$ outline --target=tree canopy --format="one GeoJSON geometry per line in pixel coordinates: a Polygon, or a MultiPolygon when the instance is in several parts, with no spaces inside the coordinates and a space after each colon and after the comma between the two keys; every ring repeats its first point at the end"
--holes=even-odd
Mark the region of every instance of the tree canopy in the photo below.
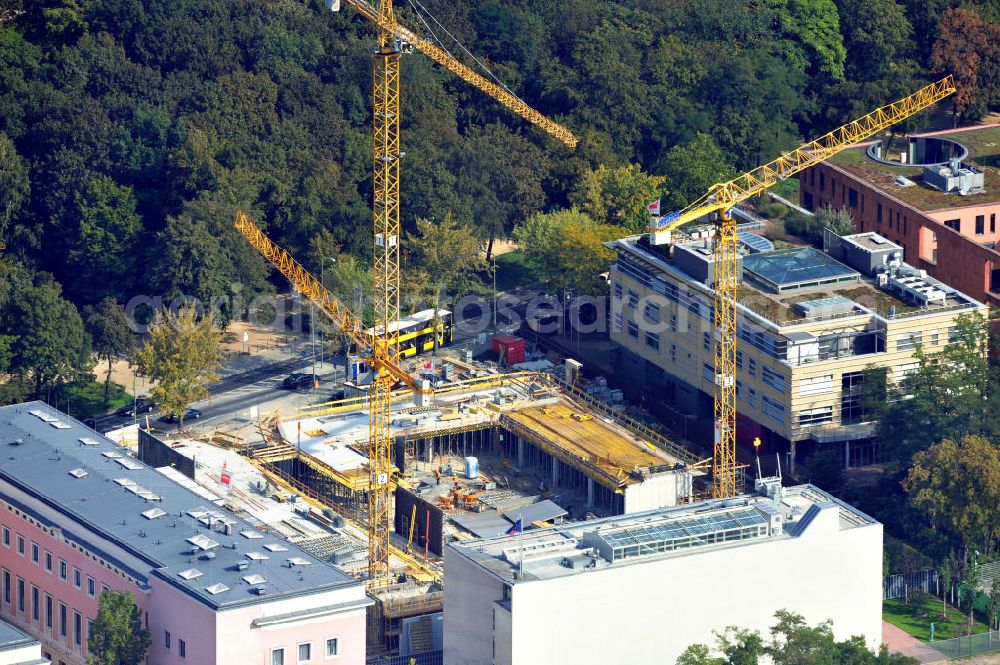
{"type": "Polygon", "coordinates": [[[108,590],[102,592],[98,600],[98,611],[89,631],[87,647],[89,653],[87,659],[88,665],[139,665],[144,662],[151,639],[148,629],[142,627],[142,617],[131,593],[108,590]]]}

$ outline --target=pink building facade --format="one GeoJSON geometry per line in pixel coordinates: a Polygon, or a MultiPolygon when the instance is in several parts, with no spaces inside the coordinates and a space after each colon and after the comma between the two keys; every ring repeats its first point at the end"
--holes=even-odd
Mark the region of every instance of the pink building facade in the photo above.
{"type": "Polygon", "coordinates": [[[361,583],[322,562],[292,544],[263,533],[179,485],[127,455],[113,443],[41,402],[0,408],[0,441],[6,449],[0,464],[0,618],[41,641],[43,654],[56,665],[84,664],[90,625],[96,615],[100,593],[108,589],[131,592],[151,635],[148,664],[361,665],[365,662],[365,611],[370,602],[361,583]]]}

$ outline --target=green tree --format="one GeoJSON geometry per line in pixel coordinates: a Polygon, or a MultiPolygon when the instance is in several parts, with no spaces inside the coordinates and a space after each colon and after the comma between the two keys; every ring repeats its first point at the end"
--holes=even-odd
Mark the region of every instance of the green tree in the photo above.
{"type": "Polygon", "coordinates": [[[784,610],[775,612],[776,623],[770,630],[770,639],[766,644],[759,633],[729,626],[723,633],[717,633],[714,647],[698,644],[688,647],[677,661],[677,665],[756,665],[761,662],[770,662],[776,665],[918,665],[918,660],[898,654],[890,654],[884,645],[874,652],[868,648],[863,637],[855,636],[840,642],[835,639],[830,620],[810,627],[800,615],[784,610]]]}
{"type": "Polygon", "coordinates": [[[675,146],[668,151],[658,167],[659,172],[667,174],[665,179],[669,181],[670,191],[667,202],[671,209],[679,210],[703,196],[713,184],[725,182],[736,174],[727,162],[722,151],[709,134],[699,133],[694,139],[685,145],[675,146]]]}
{"type": "Polygon", "coordinates": [[[0,131],[0,244],[6,239],[8,226],[18,213],[28,198],[29,191],[28,167],[18,154],[12,141],[0,131]]]}
{"type": "Polygon", "coordinates": [[[853,218],[849,211],[845,208],[834,209],[829,203],[816,212],[815,220],[821,231],[824,227],[829,228],[838,235],[842,236],[847,235],[853,232],[853,218]]]}
{"type": "Polygon", "coordinates": [[[89,653],[87,659],[88,665],[139,665],[145,661],[147,650],[150,644],[150,635],[148,629],[143,628],[141,612],[135,604],[132,593],[108,590],[101,593],[98,603],[98,611],[89,631],[87,647],[89,653]]]}
{"type": "Polygon", "coordinates": [[[769,0],[767,4],[773,13],[781,33],[793,46],[787,50],[791,61],[802,60],[801,68],[809,75],[828,80],[840,80],[844,78],[846,51],[840,31],[840,19],[835,0],[769,0]]]}
{"type": "Polygon", "coordinates": [[[108,405],[113,364],[116,359],[130,349],[132,344],[132,335],[124,308],[112,298],[106,297],[96,306],[88,306],[83,309],[85,325],[92,338],[94,351],[98,358],[107,362],[104,393],[104,403],[108,405]]]}
{"type": "Polygon", "coordinates": [[[894,0],[839,0],[840,22],[847,54],[848,76],[870,81],[882,79],[895,64],[897,59],[906,54],[911,45],[912,28],[905,14],[904,8],[894,0]]]}
{"type": "Polygon", "coordinates": [[[924,514],[934,528],[947,535],[958,548],[960,566],[959,577],[964,578],[972,548],[990,549],[1000,533],[1000,513],[1000,452],[983,436],[967,435],[957,442],[947,439],[915,454],[903,486],[914,506],[924,514]]]}
{"type": "Polygon", "coordinates": [[[578,294],[593,294],[602,292],[604,288],[598,278],[599,273],[605,271],[615,255],[601,243],[621,236],[621,227],[596,222],[586,214],[575,209],[534,215],[515,230],[514,237],[523,250],[526,260],[539,277],[547,281],[557,290],[571,289],[578,294]]]}
{"type": "Polygon", "coordinates": [[[989,602],[988,607],[991,629],[1000,629],[1000,575],[994,575],[992,579],[989,594],[989,602]]]}
{"type": "Polygon", "coordinates": [[[803,465],[803,471],[802,475],[806,481],[834,494],[838,494],[844,487],[846,483],[846,476],[844,472],[844,451],[838,447],[827,447],[823,446],[812,454],[803,465]]]}
{"type": "Polygon", "coordinates": [[[200,317],[194,305],[180,309],[175,315],[165,310],[160,312],[151,327],[145,344],[134,355],[137,371],[158,383],[151,392],[153,398],[165,413],[177,414],[182,427],[185,409],[192,403],[208,396],[206,385],[219,377],[214,370],[219,366],[221,358],[219,335],[209,314],[200,317]]]}
{"type": "Polygon", "coordinates": [[[584,174],[572,199],[582,211],[600,223],[623,227],[629,232],[640,232],[648,227],[647,205],[667,192],[663,186],[665,178],[644,173],[638,163],[611,169],[603,165],[584,174]]]}
{"type": "Polygon", "coordinates": [[[72,283],[74,293],[89,302],[96,302],[103,293],[122,300],[130,290],[130,282],[136,271],[135,243],[142,228],[142,221],[136,211],[136,202],[130,187],[121,187],[110,178],[102,177],[90,181],[82,192],[78,192],[68,217],[76,222],[76,233],[68,257],[70,267],[76,277],[72,283]]]}
{"type": "Polygon", "coordinates": [[[997,369],[988,362],[986,345],[989,335],[989,324],[981,314],[970,314],[957,317],[955,326],[947,331],[948,343],[937,353],[932,352],[934,339],[926,333],[918,334],[920,345],[917,351],[918,368],[899,382],[890,385],[882,403],[871,403],[873,420],[878,420],[878,437],[889,444],[889,449],[898,459],[902,467],[908,467],[913,454],[943,439],[960,440],[965,434],[979,434],[991,439],[1000,432],[997,409],[997,369]]]}
{"type": "Polygon", "coordinates": [[[33,280],[21,274],[4,308],[4,316],[0,318],[0,334],[11,336],[9,371],[31,380],[34,384],[35,396],[41,396],[45,388],[86,377],[93,366],[90,337],[75,306],[63,298],[59,284],[42,276],[33,280]]]}

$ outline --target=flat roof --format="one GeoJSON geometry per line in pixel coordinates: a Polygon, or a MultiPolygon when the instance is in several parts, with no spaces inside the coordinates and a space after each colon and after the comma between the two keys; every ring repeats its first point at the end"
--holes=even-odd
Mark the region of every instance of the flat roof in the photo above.
{"type": "Polygon", "coordinates": [[[17,649],[39,643],[39,641],[10,624],[0,620],[0,652],[17,649]]]}
{"type": "MultiPolygon", "coordinates": [[[[868,183],[888,193],[894,197],[920,210],[929,211],[986,204],[1000,200],[1000,162],[1000,125],[930,134],[923,134],[919,136],[938,136],[961,143],[969,149],[969,156],[963,161],[973,165],[984,172],[984,193],[962,196],[956,193],[947,194],[922,183],[923,167],[905,166],[891,166],[871,160],[866,154],[867,144],[843,151],[831,158],[830,162],[844,169],[868,183]],[[915,186],[903,187],[895,183],[897,176],[903,176],[914,182],[915,186]]],[[[898,153],[905,149],[902,143],[895,143],[892,151],[898,153]]]]}
{"type": "Polygon", "coordinates": [[[744,271],[768,284],[783,289],[800,285],[834,283],[842,281],[857,281],[861,278],[858,272],[811,246],[756,253],[744,256],[742,260],[744,271]]]}
{"type": "MultiPolygon", "coordinates": [[[[869,279],[844,266],[848,270],[860,276],[858,281],[823,284],[795,289],[784,293],[772,293],[745,279],[738,285],[737,300],[740,307],[779,326],[802,324],[810,322],[794,306],[799,303],[840,296],[855,302],[854,316],[869,316],[872,312],[885,318],[893,308],[896,316],[933,315],[947,309],[980,308],[984,305],[946,285],[941,286],[950,294],[944,305],[934,305],[924,308],[915,306],[889,290],[879,288],[869,279]]],[[[641,243],[639,235],[608,242],[607,246],[619,252],[619,262],[624,257],[630,263],[641,262],[645,271],[651,270],[668,274],[683,283],[695,284],[711,293],[710,288],[675,265],[661,251],[641,243]]],[[[742,260],[745,269],[749,258],[752,266],[761,266],[761,257],[767,257],[769,253],[743,255],[742,260]]],[[[813,247],[799,247],[790,251],[813,250],[804,256],[820,256],[843,265],[813,247]]],[[[775,275],[780,277],[782,265],[774,267],[775,275]]],[[[928,276],[923,278],[930,283],[941,283],[928,276]]],[[[684,305],[685,294],[679,294],[684,305]]]]}
{"type": "MultiPolygon", "coordinates": [[[[92,532],[109,540],[150,566],[148,570],[129,571],[141,579],[153,574],[215,610],[253,604],[280,598],[300,596],[361,584],[357,580],[315,558],[301,548],[270,533],[261,535],[252,525],[131,456],[126,449],[42,402],[0,407],[0,445],[4,450],[0,465],[0,478],[81,525],[79,531],[63,533],[91,549],[101,550],[90,542],[92,532]],[[266,596],[257,596],[251,589],[257,586],[266,587],[266,596]],[[226,535],[219,525],[232,524],[231,535],[226,535]],[[289,567],[289,559],[305,562],[289,567]],[[260,575],[263,581],[249,576],[260,575]]],[[[36,516],[41,522],[50,522],[43,516],[36,516]]]]}
{"type": "Polygon", "coordinates": [[[808,484],[783,489],[779,498],[771,498],[756,494],[747,494],[729,499],[713,499],[675,507],[531,530],[513,538],[505,535],[450,543],[449,548],[504,581],[516,583],[591,573],[631,564],[684,556],[696,556],[702,552],[727,547],[750,547],[758,543],[795,539],[811,528],[822,528],[816,518],[822,514],[836,513],[836,521],[825,522],[840,531],[879,525],[876,520],[818,488],[808,484]]]}

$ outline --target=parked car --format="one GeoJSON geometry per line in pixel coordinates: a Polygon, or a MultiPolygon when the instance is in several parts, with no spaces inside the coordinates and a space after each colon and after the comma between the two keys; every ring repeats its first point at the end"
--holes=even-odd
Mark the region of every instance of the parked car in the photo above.
{"type": "Polygon", "coordinates": [[[292,373],[284,379],[282,385],[284,389],[298,390],[298,389],[311,387],[313,378],[311,374],[292,373]]]}
{"type": "MultiPolygon", "coordinates": [[[[184,420],[187,421],[193,419],[197,419],[202,416],[202,412],[197,409],[188,407],[184,412],[184,420]]],[[[178,414],[174,413],[169,413],[161,417],[160,420],[164,422],[173,423],[179,422],[178,414]]]]}
{"type": "Polygon", "coordinates": [[[146,398],[139,398],[133,403],[129,403],[120,408],[116,411],[116,415],[129,417],[134,415],[137,413],[150,413],[156,409],[156,404],[148,399],[146,398]]]}

